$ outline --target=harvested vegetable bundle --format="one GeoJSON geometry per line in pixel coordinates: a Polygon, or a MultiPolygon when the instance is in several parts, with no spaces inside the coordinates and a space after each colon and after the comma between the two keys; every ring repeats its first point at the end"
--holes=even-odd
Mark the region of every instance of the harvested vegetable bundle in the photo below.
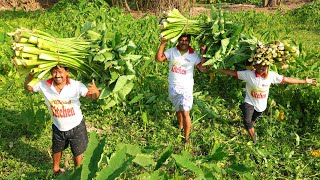
{"type": "Polygon", "coordinates": [[[170,40],[174,43],[183,33],[194,35],[199,44],[205,44],[207,47],[207,51],[205,56],[208,60],[204,65],[212,65],[213,68],[217,69],[221,64],[225,57],[229,55],[236,47],[242,31],[244,26],[235,24],[229,21],[225,20],[226,13],[224,13],[221,9],[217,10],[213,7],[211,7],[211,17],[207,16],[203,16],[197,19],[189,19],[185,17],[176,9],[168,12],[165,17],[161,22],[161,36],[166,39],[170,40]]]}
{"type": "Polygon", "coordinates": [[[30,70],[30,72],[34,74],[35,79],[28,84],[32,86],[46,75],[50,70],[53,66],[59,65],[69,67],[74,70],[86,76],[90,76],[93,74],[99,77],[100,75],[89,64],[85,58],[90,54],[90,49],[94,46],[91,42],[82,39],[70,38],[56,38],[47,33],[38,30],[20,29],[15,30],[17,31],[8,34],[13,37],[14,43],[13,41],[12,47],[15,52],[14,54],[13,61],[16,66],[22,66],[30,70]]]}
{"type": "Polygon", "coordinates": [[[13,47],[15,53],[15,57],[13,57],[13,61],[16,66],[28,69],[33,73],[35,78],[28,84],[33,87],[39,80],[44,78],[49,72],[52,67],[59,65],[67,67],[83,82],[90,82],[93,78],[101,91],[99,99],[103,99],[102,109],[107,109],[116,104],[124,101],[126,96],[132,89],[134,85],[135,73],[132,62],[142,57],[141,56],[132,54],[136,47],[133,42],[124,38],[120,37],[118,33],[107,33],[103,24],[96,26],[95,22],[85,24],[85,27],[82,31],[82,36],[77,38],[56,38],[49,34],[38,30],[18,29],[12,33],[8,33],[14,38],[13,47]]]}
{"type": "Polygon", "coordinates": [[[189,19],[182,15],[177,9],[173,9],[165,14],[165,17],[161,20],[160,25],[161,23],[161,36],[166,39],[171,41],[173,43],[177,41],[179,37],[183,34],[197,35],[201,33],[201,30],[202,32],[204,28],[210,28],[205,23],[200,20],[195,20],[189,19]]]}
{"type": "Polygon", "coordinates": [[[287,42],[289,41],[284,40],[283,43],[278,40],[271,42],[265,45],[261,43],[261,42],[257,44],[256,52],[247,60],[252,63],[255,64],[269,65],[275,63],[279,63],[288,64],[292,62],[295,62],[295,58],[296,58],[300,55],[300,51],[297,47],[292,45],[287,42]]]}

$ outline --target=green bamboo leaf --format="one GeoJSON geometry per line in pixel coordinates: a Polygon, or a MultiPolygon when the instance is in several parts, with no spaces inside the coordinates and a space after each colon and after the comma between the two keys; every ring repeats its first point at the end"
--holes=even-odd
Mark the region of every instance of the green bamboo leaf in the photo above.
{"type": "Polygon", "coordinates": [[[112,179],[112,180],[120,176],[122,172],[124,172],[129,164],[130,163],[132,162],[133,158],[133,157],[126,159],[127,155],[126,157],[127,148],[125,147],[115,152],[111,157],[107,167],[105,167],[99,172],[96,178],[98,180],[106,180],[112,179]]]}
{"type": "Polygon", "coordinates": [[[87,148],[85,152],[84,153],[84,157],[82,167],[81,175],[81,179],[93,179],[93,178],[98,170],[98,163],[100,160],[103,153],[103,150],[105,145],[105,141],[106,137],[104,137],[99,143],[98,137],[95,131],[92,131],[90,134],[89,143],[87,148]]]}
{"type": "Polygon", "coordinates": [[[137,154],[133,160],[133,162],[143,167],[149,166],[154,164],[153,157],[153,156],[145,154],[137,154]]]}
{"type": "Polygon", "coordinates": [[[191,161],[187,158],[186,157],[175,154],[172,154],[172,156],[175,160],[178,165],[187,169],[190,170],[195,173],[199,176],[202,176],[203,174],[202,170],[191,161]]]}
{"type": "Polygon", "coordinates": [[[155,170],[159,169],[164,162],[170,157],[173,151],[172,146],[168,146],[161,154],[159,160],[157,162],[154,170],[155,170]]]}

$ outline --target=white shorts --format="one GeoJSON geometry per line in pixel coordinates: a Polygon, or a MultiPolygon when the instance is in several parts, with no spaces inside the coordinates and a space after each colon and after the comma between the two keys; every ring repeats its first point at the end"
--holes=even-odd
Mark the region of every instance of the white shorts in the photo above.
{"type": "Polygon", "coordinates": [[[173,104],[175,108],[175,111],[190,111],[192,107],[193,103],[193,88],[187,88],[175,86],[169,86],[168,90],[169,92],[169,98],[170,100],[173,104]]]}

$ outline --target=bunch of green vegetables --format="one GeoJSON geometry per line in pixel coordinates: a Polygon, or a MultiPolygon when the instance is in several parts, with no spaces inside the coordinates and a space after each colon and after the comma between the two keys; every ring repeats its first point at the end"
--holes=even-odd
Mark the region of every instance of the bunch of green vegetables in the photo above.
{"type": "Polygon", "coordinates": [[[99,46],[99,48],[92,48],[90,55],[87,57],[93,68],[99,72],[101,77],[99,80],[100,83],[99,88],[101,91],[100,99],[104,99],[104,103],[101,107],[104,109],[107,109],[121,102],[124,102],[126,96],[130,93],[134,86],[134,82],[136,78],[136,73],[134,69],[134,64],[143,56],[134,54],[137,47],[134,42],[129,39],[120,36],[119,32],[113,32],[107,31],[106,26],[104,22],[98,22],[94,21],[86,24],[81,31],[87,39],[89,39],[99,46]]]}
{"type": "Polygon", "coordinates": [[[101,91],[100,99],[104,100],[102,108],[106,109],[124,100],[126,96],[132,89],[134,85],[133,81],[135,77],[135,72],[133,68],[132,60],[138,60],[141,56],[132,54],[136,47],[132,41],[122,38],[119,34],[107,32],[104,28],[104,24],[96,25],[95,21],[85,25],[81,32],[81,36],[76,38],[57,38],[47,33],[38,30],[18,29],[14,32],[8,34],[13,37],[13,41],[12,45],[14,52],[13,62],[18,68],[22,67],[34,75],[34,79],[28,85],[33,86],[40,80],[47,77],[51,68],[57,65],[68,67],[72,73],[76,76],[83,82],[90,82],[93,78],[101,91]]]}
{"type": "Polygon", "coordinates": [[[13,61],[16,66],[25,68],[30,69],[30,73],[34,74],[34,79],[28,84],[33,87],[38,81],[46,76],[52,67],[59,65],[69,67],[85,76],[89,76],[92,74],[99,77],[99,74],[89,64],[85,58],[90,54],[90,50],[94,45],[89,41],[83,39],[71,38],[56,38],[49,34],[39,30],[17,29],[15,32],[7,33],[14,38],[13,39],[12,47],[14,51],[13,61]]]}
{"type": "Polygon", "coordinates": [[[183,34],[197,35],[201,33],[203,29],[210,28],[203,20],[199,19],[189,19],[182,15],[177,9],[173,9],[173,10],[166,12],[164,16],[160,21],[161,35],[164,39],[170,40],[173,43],[177,41],[179,37],[183,34]]]}
{"type": "Polygon", "coordinates": [[[264,45],[263,43],[259,42],[257,45],[255,53],[247,60],[252,63],[255,64],[270,65],[275,63],[290,64],[291,62],[295,62],[295,58],[297,58],[300,54],[300,50],[295,46],[291,44],[286,40],[282,42],[278,40],[277,40],[270,43],[264,45]]]}
{"type": "Polygon", "coordinates": [[[189,19],[185,17],[176,9],[169,11],[161,22],[161,36],[166,39],[170,40],[174,42],[183,34],[189,34],[195,36],[199,44],[206,45],[207,49],[206,55],[207,61],[205,65],[212,65],[213,68],[217,69],[223,62],[224,58],[237,48],[239,38],[243,30],[243,26],[235,24],[229,21],[226,21],[226,17],[224,17],[228,14],[224,12],[220,9],[218,10],[211,6],[211,16],[202,16],[197,19],[189,19]]]}

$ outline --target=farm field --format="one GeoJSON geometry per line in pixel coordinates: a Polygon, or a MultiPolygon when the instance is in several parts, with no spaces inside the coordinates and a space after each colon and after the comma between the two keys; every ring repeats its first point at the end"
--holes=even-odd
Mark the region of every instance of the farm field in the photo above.
{"type": "MultiPolygon", "coordinates": [[[[51,145],[52,121],[41,94],[27,92],[23,88],[23,83],[28,71],[16,68],[12,62],[13,53],[12,46],[12,38],[6,33],[13,32],[18,28],[38,29],[59,38],[79,37],[90,24],[100,24],[110,41],[134,47],[132,51],[121,55],[133,58],[124,73],[133,72],[135,79],[127,84],[132,84],[132,90],[120,100],[115,97],[96,101],[81,99],[83,113],[86,118],[87,128],[90,132],[89,147],[86,153],[83,167],[73,170],[72,154],[69,148],[63,156],[62,164],[70,170],[56,179],[138,179],[311,179],[320,179],[320,86],[279,84],[271,87],[267,109],[259,119],[255,127],[258,138],[257,144],[252,144],[249,136],[243,127],[239,105],[243,102],[245,91],[245,83],[224,75],[213,67],[207,74],[195,71],[194,104],[190,113],[192,121],[190,143],[185,144],[176,119],[173,106],[168,97],[168,63],[155,63],[155,56],[160,43],[159,37],[161,30],[159,24],[160,15],[146,14],[137,19],[120,8],[110,6],[103,1],[79,1],[72,3],[62,0],[44,11],[0,11],[0,140],[0,179],[51,179],[52,171],[51,145]]],[[[275,40],[292,39],[302,50],[302,55],[286,69],[277,68],[278,73],[286,76],[304,79],[310,77],[320,80],[320,1],[316,0],[292,10],[271,13],[251,11],[231,11],[225,18],[233,23],[244,25],[243,33],[254,36],[265,43],[275,40]]],[[[199,44],[194,40],[191,45],[199,52],[199,44]]],[[[168,42],[166,49],[176,44],[168,42]]],[[[231,69],[240,69],[232,65],[231,69]]]]}

